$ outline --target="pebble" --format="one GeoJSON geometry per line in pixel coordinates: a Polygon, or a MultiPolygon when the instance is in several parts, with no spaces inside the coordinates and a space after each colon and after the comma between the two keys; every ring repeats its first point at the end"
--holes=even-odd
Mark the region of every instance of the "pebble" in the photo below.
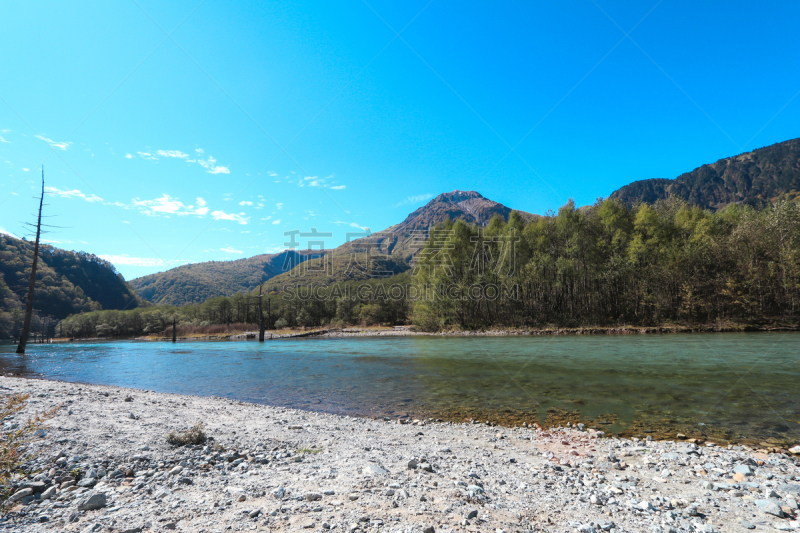
{"type": "Polygon", "coordinates": [[[34,490],[31,488],[24,488],[17,491],[8,498],[8,502],[14,502],[22,499],[32,495],[34,490]]]}
{"type": "Polygon", "coordinates": [[[106,495],[101,492],[90,492],[80,499],[77,505],[78,510],[84,511],[100,509],[106,506],[107,500],[106,495]]]}
{"type": "Polygon", "coordinates": [[[771,515],[781,518],[784,514],[779,504],[776,500],[772,499],[765,500],[755,500],[755,505],[765,513],[771,515]]]}

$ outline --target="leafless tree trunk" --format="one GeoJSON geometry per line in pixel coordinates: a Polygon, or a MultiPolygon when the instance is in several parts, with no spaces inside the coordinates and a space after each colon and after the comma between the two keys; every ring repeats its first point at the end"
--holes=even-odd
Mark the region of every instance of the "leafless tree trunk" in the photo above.
{"type": "Polygon", "coordinates": [[[24,322],[16,352],[18,354],[24,354],[29,334],[32,317],[34,293],[36,278],[36,271],[38,260],[38,255],[41,226],[42,211],[44,192],[44,175],[42,169],[42,185],[36,230],[36,235],[29,284],[24,322]]]}
{"type": "Polygon", "coordinates": [[[264,320],[262,304],[262,288],[260,285],[259,290],[258,310],[259,330],[259,342],[264,342],[265,331],[264,324],[264,320]]]}

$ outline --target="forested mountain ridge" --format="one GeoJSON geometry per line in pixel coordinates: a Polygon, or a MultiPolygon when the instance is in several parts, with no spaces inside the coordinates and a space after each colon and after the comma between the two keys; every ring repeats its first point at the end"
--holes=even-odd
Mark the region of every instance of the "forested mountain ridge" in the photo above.
{"type": "Polygon", "coordinates": [[[209,298],[232,295],[239,292],[247,292],[277,275],[290,270],[310,257],[318,256],[320,251],[310,250],[295,251],[287,250],[276,254],[263,254],[247,258],[230,261],[211,261],[184,265],[166,271],[145,276],[131,280],[130,284],[142,298],[155,304],[179,305],[201,303],[209,298]]]}
{"type": "MultiPolygon", "coordinates": [[[[434,227],[413,269],[389,277],[350,279],[336,278],[341,266],[330,275],[293,271],[294,276],[282,274],[265,283],[267,323],[275,327],[368,324],[414,324],[423,330],[478,330],[502,328],[542,329],[555,328],[692,325],[746,328],[796,327],[800,318],[800,203],[782,200],[761,210],[737,204],[718,211],[704,210],[676,198],[629,207],[619,200],[604,200],[580,210],[570,201],[555,214],[527,222],[513,212],[506,223],[498,215],[484,228],[457,220],[434,227]],[[288,286],[277,286],[282,278],[288,286]]],[[[181,307],[158,307],[124,312],[106,311],[75,315],[63,321],[64,332],[74,336],[104,334],[126,336],[164,332],[177,314],[179,325],[196,327],[254,321],[257,299],[240,294],[181,307]]],[[[347,256],[330,256],[335,262],[347,261],[347,256]]],[[[317,260],[295,267],[302,270],[317,260]]],[[[378,261],[391,260],[392,256],[381,256],[378,261]]]]}
{"type": "Polygon", "coordinates": [[[800,139],[792,139],[705,165],[683,174],[674,179],[647,179],[634,182],[619,189],[611,194],[610,198],[621,200],[630,206],[640,201],[651,204],[658,200],[674,196],[680,198],[693,205],[714,210],[736,203],[762,207],[780,199],[795,200],[800,196],[800,139]]]}
{"type": "MultiPolygon", "coordinates": [[[[330,256],[328,272],[316,272],[321,268],[299,266],[310,257],[319,257],[319,250],[287,250],[278,254],[265,254],[232,261],[212,261],[181,266],[162,272],[131,280],[130,284],[142,298],[156,304],[180,305],[201,303],[209,298],[249,292],[269,280],[265,290],[273,291],[280,287],[295,286],[301,278],[296,274],[302,269],[304,273],[303,282],[312,279],[317,283],[361,279],[364,275],[351,268],[351,257],[368,253],[373,257],[370,268],[396,274],[405,271],[424,244],[429,228],[446,220],[460,220],[485,227],[496,214],[507,221],[513,209],[486,198],[474,191],[454,191],[440,195],[407,216],[404,221],[367,237],[357,239],[326,252],[330,256]]],[[[538,216],[520,211],[520,216],[527,221],[538,216]]]]}
{"type": "MultiPolygon", "coordinates": [[[[40,317],[50,316],[56,319],[62,319],[72,314],[104,309],[132,309],[143,303],[116,270],[112,264],[94,255],[83,252],[73,252],[42,244],[39,251],[39,262],[36,275],[37,283],[34,295],[34,309],[38,318],[34,319],[35,332],[40,317]]],[[[30,262],[33,252],[33,243],[0,233],[0,338],[13,338],[21,327],[30,273],[30,262]]]]}
{"type": "MultiPolygon", "coordinates": [[[[366,237],[341,246],[332,253],[339,255],[350,254],[354,249],[368,247],[378,253],[392,256],[409,264],[413,262],[421,249],[430,228],[447,220],[461,220],[468,224],[483,227],[489,224],[493,217],[499,216],[507,222],[513,210],[507,206],[486,198],[476,191],[455,191],[441,194],[408,215],[404,221],[366,237]]],[[[517,210],[523,220],[532,220],[540,216],[517,210]]]]}

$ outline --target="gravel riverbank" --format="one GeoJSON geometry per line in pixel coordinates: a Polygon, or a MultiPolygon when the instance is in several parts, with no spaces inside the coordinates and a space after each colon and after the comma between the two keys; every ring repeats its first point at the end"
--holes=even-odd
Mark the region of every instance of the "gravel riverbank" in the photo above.
{"type": "MultiPolygon", "coordinates": [[[[484,423],[459,424],[418,421],[408,424],[263,406],[222,399],[166,394],[130,389],[8,377],[0,377],[2,393],[28,392],[31,396],[28,412],[64,404],[36,445],[40,452],[33,466],[40,473],[19,483],[9,512],[0,522],[0,531],[144,532],[169,530],[203,533],[230,531],[440,532],[449,531],[646,532],[799,531],[800,468],[796,456],[761,453],[743,446],[722,447],[670,441],[652,442],[607,438],[591,430],[493,427],[484,423]],[[172,447],[166,441],[167,432],[189,428],[201,421],[209,438],[204,446],[172,447]]],[[[3,422],[7,428],[24,421],[29,412],[3,422]]]]}

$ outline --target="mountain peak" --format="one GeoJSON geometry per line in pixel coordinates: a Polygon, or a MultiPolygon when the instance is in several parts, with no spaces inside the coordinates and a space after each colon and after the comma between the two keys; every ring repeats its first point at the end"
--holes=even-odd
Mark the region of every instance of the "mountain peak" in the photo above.
{"type": "Polygon", "coordinates": [[[484,197],[479,193],[475,191],[467,191],[455,190],[448,193],[442,193],[429,202],[429,204],[440,202],[461,203],[460,202],[472,199],[484,199],[484,197]]]}
{"type": "Polygon", "coordinates": [[[476,191],[469,191],[453,190],[455,191],[440,194],[423,206],[413,212],[400,224],[393,227],[393,231],[403,232],[414,229],[426,229],[446,219],[455,220],[459,219],[471,224],[486,226],[494,216],[498,215],[507,220],[512,210],[504,205],[484,197],[476,191]]]}

